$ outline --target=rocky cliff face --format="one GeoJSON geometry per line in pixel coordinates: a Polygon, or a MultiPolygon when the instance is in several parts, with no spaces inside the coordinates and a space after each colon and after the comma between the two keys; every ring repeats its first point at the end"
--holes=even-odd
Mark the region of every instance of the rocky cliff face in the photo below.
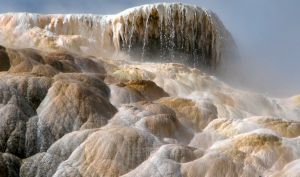
{"type": "Polygon", "coordinates": [[[234,45],[232,38],[223,25],[213,13],[204,9],[194,6],[179,4],[156,4],[152,5],[146,5],[126,10],[118,14],[106,16],[92,15],[48,15],[24,13],[11,14],[11,13],[0,15],[0,21],[1,33],[0,43],[12,47],[29,47],[46,50],[55,49],[63,49],[77,53],[85,53],[86,55],[103,56],[103,55],[112,57],[112,53],[124,52],[131,55],[131,58],[140,61],[163,61],[168,62],[173,61],[185,63],[194,66],[203,66],[216,67],[222,58],[229,53],[230,48],[234,45]]]}
{"type": "MultiPolygon", "coordinates": [[[[0,46],[0,177],[42,177],[46,176],[63,177],[77,176],[86,177],[115,177],[119,176],[134,177],[147,176],[156,177],[166,176],[195,177],[203,176],[212,177],[295,176],[299,176],[300,142],[300,96],[281,99],[268,97],[260,94],[235,89],[200,69],[177,63],[171,61],[181,61],[181,56],[192,55],[190,50],[182,51],[177,46],[202,48],[206,45],[216,44],[214,51],[224,38],[216,39],[221,32],[215,29],[222,29],[219,22],[207,12],[195,7],[178,4],[157,4],[130,9],[115,16],[65,15],[7,14],[1,16],[2,41],[8,46],[0,46]],[[156,39],[161,42],[160,34],[169,35],[168,25],[173,19],[175,24],[174,37],[176,44],[172,50],[167,46],[163,51],[167,53],[163,62],[148,62],[127,60],[99,55],[86,57],[103,44],[101,49],[107,51],[111,50],[139,53],[147,61],[156,60],[155,56],[147,54],[147,50],[160,53],[155,44],[156,39]],[[108,39],[101,43],[102,38],[96,38],[101,30],[100,22],[109,22],[103,26],[114,29],[103,35],[108,39]],[[181,30],[197,30],[193,39],[182,36],[181,30]],[[21,48],[25,39],[33,49],[21,48]],[[194,28],[193,18],[198,18],[200,28],[194,28]],[[81,43],[84,39],[95,39],[85,43],[81,43]],[[142,28],[146,23],[148,28],[142,28]]],[[[206,58],[208,63],[198,58],[199,64],[214,67],[219,61],[206,58]]]]}

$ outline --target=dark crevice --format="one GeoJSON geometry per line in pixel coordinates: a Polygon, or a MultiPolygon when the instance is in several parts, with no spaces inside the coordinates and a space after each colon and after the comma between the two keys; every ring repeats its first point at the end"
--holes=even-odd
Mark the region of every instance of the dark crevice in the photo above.
{"type": "Polygon", "coordinates": [[[0,71],[8,71],[10,68],[10,61],[5,48],[2,46],[0,46],[0,71]]]}

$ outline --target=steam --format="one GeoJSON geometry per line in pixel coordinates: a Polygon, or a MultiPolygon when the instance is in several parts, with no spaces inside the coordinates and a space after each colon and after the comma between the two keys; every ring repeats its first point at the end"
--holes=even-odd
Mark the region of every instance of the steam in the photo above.
{"type": "Polygon", "coordinates": [[[296,19],[300,16],[300,12],[296,9],[300,6],[300,2],[292,1],[287,2],[270,0],[262,1],[256,0],[243,2],[234,0],[228,1],[207,1],[203,0],[198,3],[211,9],[217,14],[234,37],[240,52],[239,58],[230,61],[224,66],[218,77],[222,78],[227,82],[241,88],[250,90],[277,97],[285,97],[295,95],[300,93],[299,71],[300,63],[300,55],[299,51],[300,41],[300,36],[299,34],[300,26],[296,19]]]}
{"type": "MultiPolygon", "coordinates": [[[[296,1],[279,1],[267,0],[263,1],[257,0],[243,2],[238,0],[221,1],[221,0],[212,1],[204,0],[182,0],[183,3],[193,4],[211,9],[217,14],[234,37],[241,54],[239,58],[230,63],[226,63],[222,70],[218,76],[227,82],[239,87],[279,97],[294,95],[300,93],[300,84],[298,76],[299,75],[300,59],[299,49],[300,43],[300,34],[299,36],[300,27],[298,20],[300,13],[298,9],[300,2],[296,1]]],[[[118,12],[126,8],[147,3],[153,3],[158,1],[153,0],[149,1],[142,0],[137,2],[120,0],[118,1],[85,1],[81,0],[73,1],[60,0],[44,1],[42,5],[35,0],[6,0],[4,6],[0,6],[0,12],[4,13],[9,11],[18,12],[22,11],[48,13],[81,13],[112,14],[118,12]]],[[[165,1],[169,3],[174,1],[165,1]]]]}

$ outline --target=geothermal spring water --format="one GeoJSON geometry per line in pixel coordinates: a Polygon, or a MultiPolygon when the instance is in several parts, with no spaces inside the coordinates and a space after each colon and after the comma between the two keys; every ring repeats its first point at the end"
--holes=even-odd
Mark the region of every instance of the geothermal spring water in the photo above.
{"type": "Polygon", "coordinates": [[[213,76],[224,63],[230,63],[237,49],[231,35],[213,12],[199,7],[177,3],[173,4],[164,3],[135,7],[116,14],[106,16],[87,14],[53,14],[9,13],[0,15],[0,165],[0,176],[42,177],[46,176],[65,177],[119,176],[138,177],[236,177],[257,177],[262,176],[283,177],[293,177],[300,176],[300,96],[285,98],[273,98],[257,93],[236,89],[213,76]]]}

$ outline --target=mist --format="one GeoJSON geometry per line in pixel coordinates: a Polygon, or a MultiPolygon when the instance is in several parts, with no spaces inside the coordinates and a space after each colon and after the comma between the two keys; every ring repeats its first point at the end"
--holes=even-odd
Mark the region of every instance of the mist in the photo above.
{"type": "MultiPolygon", "coordinates": [[[[238,59],[228,61],[218,77],[238,87],[255,91],[272,96],[283,97],[295,95],[300,93],[300,84],[298,76],[300,75],[300,34],[299,36],[300,27],[299,20],[300,14],[299,10],[300,2],[296,0],[283,1],[277,0],[253,0],[249,1],[229,0],[225,1],[219,0],[182,0],[183,3],[193,4],[210,9],[216,13],[233,36],[238,47],[240,55],[238,59]]],[[[139,1],[121,0],[90,0],[92,1],[76,0],[71,1],[65,0],[48,0],[44,1],[38,0],[0,0],[0,4],[4,4],[0,8],[0,13],[11,12],[25,12],[48,13],[83,13],[106,14],[114,14],[127,8],[148,3],[161,2],[153,0],[149,1],[143,0],[139,1]]],[[[175,1],[165,1],[168,2],[177,2],[175,1]]]]}

